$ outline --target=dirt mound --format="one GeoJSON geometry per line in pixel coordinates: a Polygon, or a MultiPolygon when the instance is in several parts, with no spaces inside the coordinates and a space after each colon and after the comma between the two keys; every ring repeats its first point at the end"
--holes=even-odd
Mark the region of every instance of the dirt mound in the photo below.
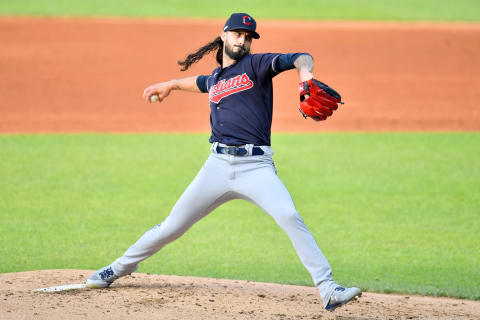
{"type": "Polygon", "coordinates": [[[0,274],[0,318],[4,320],[13,319],[143,319],[344,319],[480,319],[480,301],[471,301],[442,298],[366,293],[358,300],[338,309],[333,313],[324,310],[316,288],[308,287],[228,280],[175,276],[153,275],[137,273],[119,280],[109,289],[81,289],[57,292],[38,292],[33,290],[41,288],[72,284],[83,284],[92,271],[82,270],[46,270],[0,274]]]}

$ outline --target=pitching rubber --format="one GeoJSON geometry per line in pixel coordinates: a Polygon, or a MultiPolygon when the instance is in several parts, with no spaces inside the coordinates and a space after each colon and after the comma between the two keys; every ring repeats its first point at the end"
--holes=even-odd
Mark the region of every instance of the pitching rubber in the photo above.
{"type": "Polygon", "coordinates": [[[35,289],[34,291],[41,292],[55,292],[80,289],[86,288],[86,285],[84,284],[72,284],[70,285],[56,286],[52,287],[42,288],[35,289]]]}

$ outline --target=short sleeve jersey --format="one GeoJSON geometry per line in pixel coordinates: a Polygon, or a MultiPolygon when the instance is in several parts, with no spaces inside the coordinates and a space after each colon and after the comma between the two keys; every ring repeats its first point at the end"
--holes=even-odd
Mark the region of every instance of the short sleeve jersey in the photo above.
{"type": "Polygon", "coordinates": [[[223,143],[229,145],[242,145],[246,144],[263,145],[270,145],[271,130],[273,107],[273,89],[272,78],[278,74],[273,66],[275,58],[280,54],[267,53],[249,55],[232,65],[225,68],[216,68],[210,76],[201,76],[206,85],[202,85],[198,88],[206,88],[209,94],[210,108],[210,120],[212,131],[209,141],[223,143]]]}

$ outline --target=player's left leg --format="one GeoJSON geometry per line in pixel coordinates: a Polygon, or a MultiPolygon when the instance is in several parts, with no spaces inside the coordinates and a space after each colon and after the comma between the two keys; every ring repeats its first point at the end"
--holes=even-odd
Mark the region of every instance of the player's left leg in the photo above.
{"type": "MultiPolygon", "coordinates": [[[[304,265],[311,275],[315,285],[318,289],[324,303],[324,307],[328,309],[331,298],[338,294],[336,290],[339,286],[333,281],[331,268],[326,258],[321,251],[314,238],[298,212],[288,191],[276,174],[273,162],[268,156],[254,157],[245,158],[244,162],[243,169],[239,169],[234,190],[243,196],[243,198],[255,204],[269,214],[286,233],[289,237],[301,261],[304,265]]],[[[346,294],[358,294],[359,289],[351,291],[348,287],[346,294]]],[[[344,303],[342,296],[340,301],[344,303]]]]}

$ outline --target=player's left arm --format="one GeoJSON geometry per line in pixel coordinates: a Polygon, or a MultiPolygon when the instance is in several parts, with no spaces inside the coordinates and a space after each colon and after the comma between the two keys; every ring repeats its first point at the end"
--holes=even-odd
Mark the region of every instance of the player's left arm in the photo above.
{"type": "Polygon", "coordinates": [[[272,62],[271,70],[274,76],[284,71],[290,70],[296,68],[299,74],[301,81],[306,81],[313,78],[313,73],[314,64],[312,56],[308,53],[289,53],[287,54],[280,54],[275,57],[272,62]]]}
{"type": "Polygon", "coordinates": [[[308,54],[300,54],[302,55],[298,56],[294,62],[294,65],[298,72],[301,82],[303,82],[309,80],[313,78],[313,73],[314,64],[312,56],[308,54]]]}
{"type": "Polygon", "coordinates": [[[272,71],[276,74],[286,70],[296,68],[300,78],[300,111],[304,117],[309,117],[317,121],[326,120],[338,108],[338,104],[343,103],[340,94],[326,84],[314,79],[313,74],[314,63],[311,55],[307,53],[291,53],[289,54],[282,54],[276,57],[272,64],[272,71]]]}

